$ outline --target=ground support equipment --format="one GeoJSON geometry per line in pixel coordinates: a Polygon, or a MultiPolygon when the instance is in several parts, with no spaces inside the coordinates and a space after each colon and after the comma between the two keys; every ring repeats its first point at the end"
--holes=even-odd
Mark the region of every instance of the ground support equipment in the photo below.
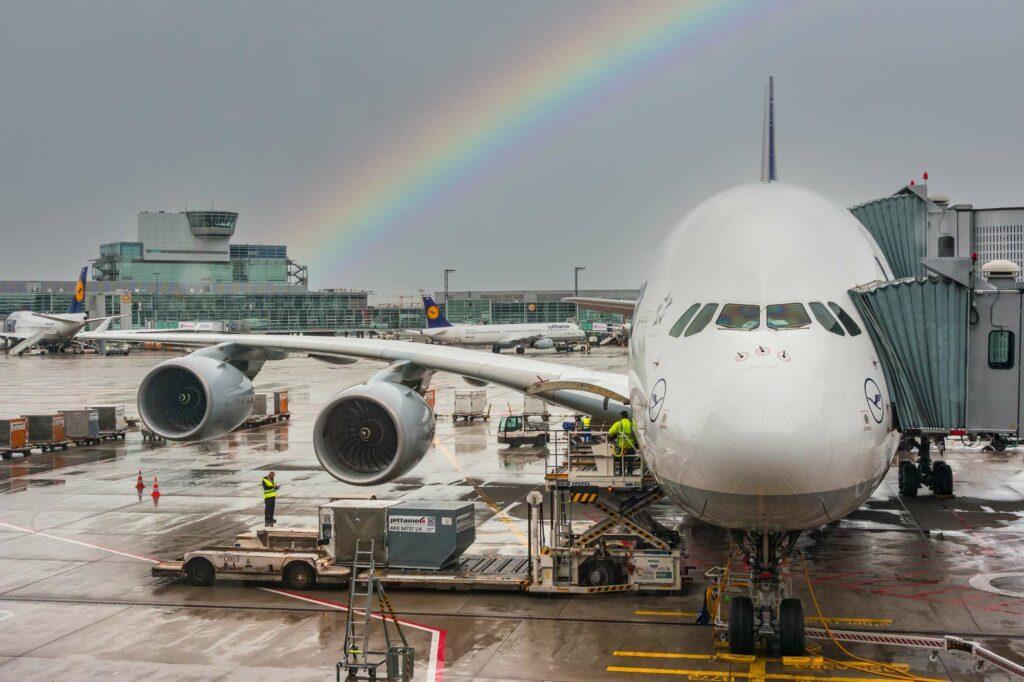
{"type": "Polygon", "coordinates": [[[45,453],[55,451],[59,449],[66,451],[71,444],[70,440],[66,439],[62,441],[47,441],[33,442],[28,445],[32,448],[39,448],[42,453],[45,453]]]}
{"type": "Polygon", "coordinates": [[[0,459],[10,459],[15,454],[20,454],[27,457],[31,454],[31,447],[25,446],[26,447],[0,449],[0,459]]]}
{"type": "Polygon", "coordinates": [[[357,540],[353,557],[343,649],[343,657],[336,665],[336,679],[340,682],[344,670],[346,679],[377,679],[379,667],[384,666],[387,680],[411,680],[414,672],[414,650],[408,643],[390,602],[385,593],[375,567],[374,556],[374,540],[357,540]],[[370,650],[370,642],[373,608],[373,603],[375,596],[385,641],[385,650],[370,650]],[[396,632],[397,638],[393,640],[392,629],[396,632]]]}

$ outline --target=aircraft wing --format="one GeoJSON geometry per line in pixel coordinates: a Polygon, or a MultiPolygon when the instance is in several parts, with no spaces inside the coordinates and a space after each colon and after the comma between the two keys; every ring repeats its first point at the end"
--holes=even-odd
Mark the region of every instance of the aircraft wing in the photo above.
{"type": "MultiPolygon", "coordinates": [[[[279,336],[252,334],[197,334],[145,334],[145,340],[191,347],[202,347],[229,344],[238,349],[258,349],[309,355],[322,360],[352,358],[369,359],[392,363],[406,363],[425,370],[449,372],[474,380],[492,383],[535,395],[555,404],[598,417],[615,418],[628,402],[628,383],[626,375],[448,346],[407,342],[335,337],[279,336]]],[[[141,342],[140,335],[129,332],[81,332],[78,337],[85,340],[141,342]]]]}
{"type": "Polygon", "coordinates": [[[578,297],[574,296],[562,298],[563,302],[575,303],[581,307],[597,311],[604,312],[620,313],[629,317],[634,312],[636,301],[617,299],[596,298],[590,297],[578,297]]]}

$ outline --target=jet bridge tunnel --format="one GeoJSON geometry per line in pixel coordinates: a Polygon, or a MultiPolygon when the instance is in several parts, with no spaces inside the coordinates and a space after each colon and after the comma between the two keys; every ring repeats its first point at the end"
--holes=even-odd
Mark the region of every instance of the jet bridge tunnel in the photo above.
{"type": "Polygon", "coordinates": [[[903,433],[928,435],[975,434],[986,437],[1021,438],[1024,419],[1024,374],[1022,367],[1021,339],[1024,334],[1024,305],[1019,265],[1000,257],[981,265],[975,247],[992,228],[986,225],[980,228],[963,219],[963,206],[948,208],[946,199],[929,200],[924,187],[908,187],[894,195],[850,209],[873,235],[893,270],[890,281],[863,284],[848,291],[874,342],[888,382],[898,427],[903,433]]]}

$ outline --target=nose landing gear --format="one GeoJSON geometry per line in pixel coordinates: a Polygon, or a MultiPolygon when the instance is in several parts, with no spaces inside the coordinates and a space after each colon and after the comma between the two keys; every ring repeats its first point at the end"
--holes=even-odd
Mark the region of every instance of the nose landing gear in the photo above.
{"type": "Polygon", "coordinates": [[[728,566],[723,569],[713,569],[706,574],[714,581],[707,594],[713,595],[715,635],[724,628],[724,637],[728,642],[730,652],[736,654],[752,654],[759,641],[764,641],[767,648],[784,656],[802,656],[805,650],[804,614],[801,600],[789,596],[793,593],[790,581],[781,574],[782,562],[791,552],[799,536],[799,532],[781,533],[743,533],[736,531],[733,536],[750,571],[731,571],[728,566]],[[727,624],[721,621],[722,605],[727,598],[729,605],[729,616],[727,624]]]}

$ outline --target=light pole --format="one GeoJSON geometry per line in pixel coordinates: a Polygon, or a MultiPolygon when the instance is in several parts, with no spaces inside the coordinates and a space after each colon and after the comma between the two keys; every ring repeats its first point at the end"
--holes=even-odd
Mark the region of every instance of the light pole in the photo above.
{"type": "Polygon", "coordinates": [[[157,301],[159,290],[159,280],[160,272],[155,272],[155,287],[153,299],[154,321],[154,328],[158,330],[158,305],[157,301]]]}
{"type": "Polygon", "coordinates": [[[575,266],[574,271],[574,296],[579,296],[579,273],[587,268],[584,266],[575,266]]]}
{"type": "Polygon", "coordinates": [[[449,276],[457,271],[454,269],[450,269],[446,268],[443,272],[444,272],[444,303],[447,308],[449,285],[449,276]]]}

